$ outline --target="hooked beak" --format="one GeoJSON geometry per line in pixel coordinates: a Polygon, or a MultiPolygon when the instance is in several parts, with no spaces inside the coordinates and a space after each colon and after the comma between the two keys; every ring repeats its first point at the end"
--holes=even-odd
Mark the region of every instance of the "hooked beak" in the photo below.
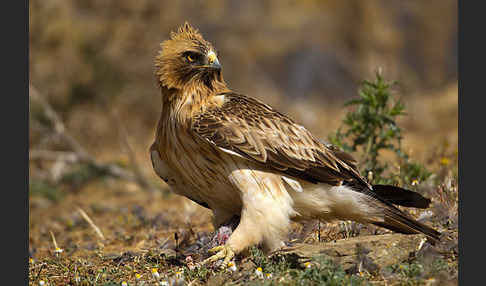
{"type": "Polygon", "coordinates": [[[221,66],[217,58],[216,54],[212,51],[210,51],[207,56],[208,62],[208,67],[211,68],[219,70],[221,69],[221,66]]]}

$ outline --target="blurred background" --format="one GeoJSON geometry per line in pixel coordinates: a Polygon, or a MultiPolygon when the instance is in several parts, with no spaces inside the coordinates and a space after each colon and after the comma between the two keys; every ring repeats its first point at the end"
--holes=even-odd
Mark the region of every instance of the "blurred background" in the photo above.
{"type": "MultiPolygon", "coordinates": [[[[373,80],[375,71],[381,67],[385,79],[399,82],[393,91],[405,103],[407,114],[398,121],[403,129],[403,145],[413,158],[429,166],[439,164],[435,151],[441,148],[457,153],[457,57],[457,1],[447,0],[419,1],[391,1],[383,0],[361,1],[276,0],[268,1],[211,0],[201,1],[119,0],[113,1],[79,0],[30,0],[30,139],[31,246],[41,247],[49,237],[47,229],[64,230],[66,221],[77,221],[70,211],[63,216],[59,208],[73,209],[71,204],[84,205],[91,214],[105,209],[125,192],[132,194],[122,203],[129,209],[136,198],[147,198],[146,205],[141,201],[137,203],[150,208],[149,197],[145,195],[143,182],[155,185],[164,190],[166,186],[153,172],[148,153],[161,108],[159,91],[155,81],[153,61],[159,49],[160,42],[168,38],[170,32],[187,21],[200,30],[204,37],[219,49],[225,79],[234,90],[260,99],[289,115],[324,140],[339,127],[346,111],[343,103],[357,95],[359,84],[366,79],[373,80]],[[130,169],[135,165],[136,184],[107,181],[93,185],[90,180],[95,175],[78,164],[79,158],[69,157],[73,150],[100,164],[130,169]],[[117,191],[112,197],[100,197],[99,193],[107,193],[111,188],[117,191]],[[48,223],[44,220],[49,212],[57,218],[48,223]],[[82,192],[91,196],[78,196],[82,192]]],[[[163,201],[152,207],[162,212],[163,201]]],[[[125,232],[111,225],[104,228],[125,232]]],[[[185,199],[166,195],[178,202],[185,199]]]]}

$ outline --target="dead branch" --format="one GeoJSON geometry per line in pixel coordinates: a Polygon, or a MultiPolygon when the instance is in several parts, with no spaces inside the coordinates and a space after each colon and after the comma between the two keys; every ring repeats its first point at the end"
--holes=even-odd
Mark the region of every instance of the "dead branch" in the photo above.
{"type": "Polygon", "coordinates": [[[40,150],[30,150],[29,153],[29,159],[32,160],[39,160],[60,161],[65,161],[71,163],[75,163],[79,161],[79,157],[75,152],[63,151],[40,150]]]}
{"type": "Polygon", "coordinates": [[[53,125],[56,132],[63,137],[63,138],[69,145],[78,156],[90,161],[95,161],[91,157],[85,150],[70,134],[66,132],[65,126],[61,119],[51,106],[37,90],[36,88],[29,84],[29,96],[33,98],[38,101],[41,105],[47,117],[53,125]]]}
{"type": "Polygon", "coordinates": [[[129,150],[132,163],[134,170],[130,171],[113,164],[103,164],[96,161],[69,133],[66,129],[64,124],[60,117],[37,89],[31,85],[29,85],[29,96],[39,102],[43,109],[47,118],[50,120],[54,127],[55,132],[62,137],[72,150],[72,152],[43,150],[31,150],[29,156],[30,160],[52,160],[56,161],[61,160],[71,163],[77,162],[87,164],[105,173],[105,174],[130,181],[134,181],[144,189],[154,190],[155,188],[143,177],[135,160],[133,154],[126,138],[127,135],[125,130],[124,133],[126,142],[125,143],[129,150]]]}

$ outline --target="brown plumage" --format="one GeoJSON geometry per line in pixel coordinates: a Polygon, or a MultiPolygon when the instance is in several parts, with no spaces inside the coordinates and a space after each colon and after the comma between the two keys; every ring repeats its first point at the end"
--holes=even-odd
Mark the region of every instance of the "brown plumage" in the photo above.
{"type": "Polygon", "coordinates": [[[156,134],[156,138],[150,149],[150,153],[154,169],[159,176],[167,182],[173,191],[213,210],[215,228],[235,216],[240,216],[240,223],[224,246],[212,250],[217,253],[205,262],[225,258],[223,266],[236,254],[253,245],[262,243],[267,251],[281,248],[291,222],[318,218],[325,220],[352,220],[374,224],[404,233],[424,233],[433,240],[439,240],[439,232],[415,220],[398,209],[393,204],[424,208],[429,206],[430,200],[410,191],[390,186],[371,186],[358,172],[357,163],[352,156],[329,144],[325,144],[316,138],[306,129],[285,115],[256,99],[234,92],[228,88],[223,78],[216,51],[212,44],[203,39],[199,32],[186,23],[166,41],[161,44],[161,50],[155,61],[157,80],[161,88],[162,98],[162,111],[156,134]]]}

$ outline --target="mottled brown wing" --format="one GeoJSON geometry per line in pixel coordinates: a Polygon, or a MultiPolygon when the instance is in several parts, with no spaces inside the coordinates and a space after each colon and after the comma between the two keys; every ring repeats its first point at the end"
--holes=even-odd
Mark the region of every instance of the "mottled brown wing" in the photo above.
{"type": "Polygon", "coordinates": [[[348,154],[330,145],[325,145],[313,137],[311,133],[302,126],[295,123],[288,117],[276,111],[269,106],[253,98],[233,93],[224,93],[225,99],[222,106],[209,109],[193,117],[192,130],[199,136],[227,152],[229,152],[259,163],[267,167],[314,183],[323,182],[333,185],[338,185],[345,181],[356,181],[360,184],[369,185],[359,174],[356,168],[356,161],[348,154]]]}

